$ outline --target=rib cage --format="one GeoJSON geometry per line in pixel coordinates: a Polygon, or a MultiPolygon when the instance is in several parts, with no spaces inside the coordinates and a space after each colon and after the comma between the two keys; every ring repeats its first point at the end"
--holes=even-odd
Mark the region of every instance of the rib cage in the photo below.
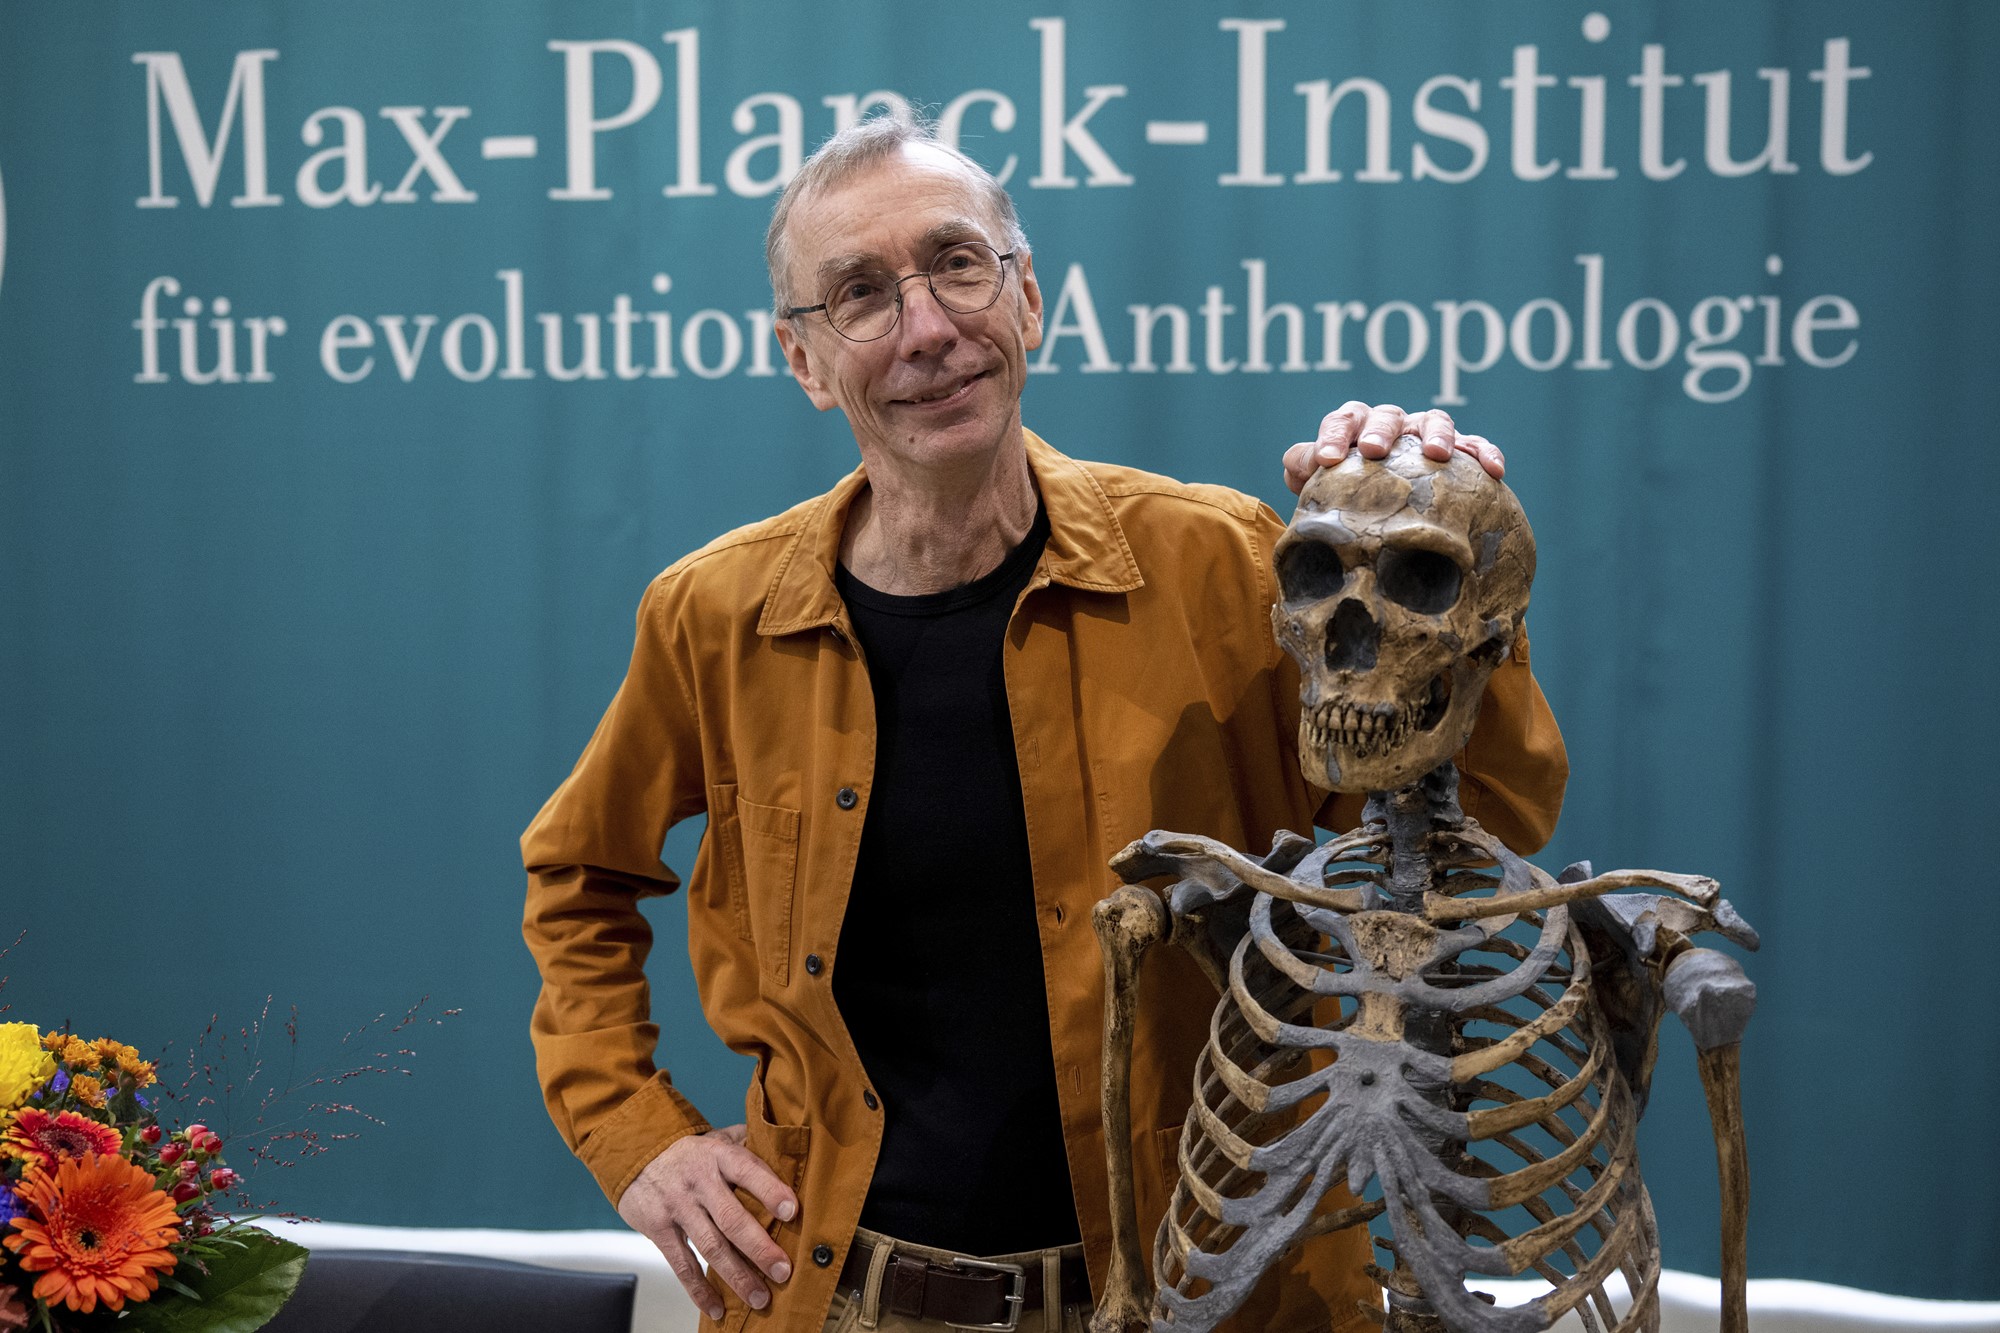
{"type": "MultiPolygon", "coordinates": [[[[1372,1223],[1396,1270],[1383,1274],[1394,1300],[1434,1313],[1459,1333],[1532,1333],[1575,1308],[1589,1333],[1630,1333],[1657,1328],[1658,1239],[1635,1155],[1638,1105],[1612,1050],[1611,1032],[1592,990],[1590,950],[1564,906],[1440,930],[1409,910],[1384,910],[1391,884],[1391,839],[1378,823],[1307,855],[1278,892],[1257,891],[1195,1074],[1195,1096],[1181,1141],[1181,1180],[1155,1242],[1156,1330],[1206,1331],[1239,1306],[1266,1269],[1297,1240],[1344,1226],[1372,1223]],[[1524,1306],[1496,1309],[1465,1290],[1466,1274],[1541,1275],[1554,1289],[1524,1306]],[[1633,1301],[1621,1319],[1603,1284],[1621,1271],[1633,1301]],[[1346,911],[1335,900],[1357,889],[1366,908],[1346,911]]],[[[1433,881],[1444,896],[1491,891],[1494,902],[1552,882],[1467,821],[1428,838],[1433,881]]]]}

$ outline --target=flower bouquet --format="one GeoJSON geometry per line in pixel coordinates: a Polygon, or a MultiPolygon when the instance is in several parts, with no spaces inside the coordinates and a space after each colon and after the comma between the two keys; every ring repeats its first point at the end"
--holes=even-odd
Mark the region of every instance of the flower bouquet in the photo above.
{"type": "Polygon", "coordinates": [[[0,1024],[0,1333],[24,1329],[55,1333],[114,1327],[132,1333],[247,1333],[268,1321],[291,1294],[305,1265],[304,1248],[220,1214],[217,1204],[240,1184],[238,1174],[222,1162],[223,1140],[201,1123],[170,1130],[157,1119],[156,1069],[131,1047],[106,1038],[92,1041],[14,1021],[0,1024]]]}

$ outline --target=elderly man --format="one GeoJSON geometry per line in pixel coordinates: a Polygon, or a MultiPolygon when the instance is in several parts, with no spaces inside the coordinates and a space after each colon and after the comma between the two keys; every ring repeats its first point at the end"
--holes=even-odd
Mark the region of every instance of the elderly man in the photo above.
{"type": "MultiPolygon", "coordinates": [[[[844,412],[862,465],[828,494],[714,541],[661,573],[643,597],[630,672],[574,770],[525,833],[526,937],[544,977],[532,1031],[551,1117],[629,1224],[657,1243],[698,1306],[726,1328],[1078,1327],[1108,1256],[1110,1228],[1098,1078],[1102,988],[1090,908],[1114,884],[1107,858],[1150,827],[1204,832],[1234,846],[1266,845],[1275,829],[1352,825],[1359,810],[1305,784],[1296,762],[1297,678],[1266,632],[1278,518],[1249,496],[1066,458],[1021,424],[1028,352],[1041,342],[1042,293],[1011,200],[985,171],[909,121],[873,120],[835,137],[790,182],[772,219],[767,249],[788,365],[815,406],[844,412]],[[715,1130],[655,1066],[643,964],[651,939],[635,900],[680,885],[658,856],[670,825],[705,811],[709,823],[688,887],[689,944],[707,1020],[730,1047],[758,1057],[743,1124],[715,1130]]],[[[1559,735],[1527,667],[1525,645],[1491,682],[1473,741],[1459,758],[1467,809],[1524,853],[1543,844],[1557,816],[1567,769],[1559,735]]],[[[1174,1183],[1174,1146],[1213,995],[1192,965],[1170,959],[1148,972],[1135,1053],[1133,1115],[1141,1226],[1155,1226],[1174,1183]]],[[[1348,1233],[1315,1240],[1239,1315],[1239,1328],[1338,1328],[1364,1318],[1366,1238],[1348,1233]]],[[[1285,457],[1292,487],[1355,444],[1378,456],[1405,430],[1500,466],[1497,451],[1436,415],[1349,404],[1285,457]]]]}

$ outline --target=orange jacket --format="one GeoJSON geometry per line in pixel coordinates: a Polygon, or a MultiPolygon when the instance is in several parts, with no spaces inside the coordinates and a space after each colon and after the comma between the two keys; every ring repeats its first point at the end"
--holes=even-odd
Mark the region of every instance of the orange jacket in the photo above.
{"type": "MultiPolygon", "coordinates": [[[[628,675],[580,759],[521,840],[530,881],[523,929],[544,981],[531,1023],[539,1074],[552,1120],[613,1201],[655,1154],[709,1124],[656,1067],[643,964],[651,934],[634,901],[680,885],[659,854],[672,824],[705,811],[709,822],[688,886],[689,944],[706,1018],[729,1047],[758,1058],[745,1109],[749,1145],[798,1193],[801,1214],[773,1231],[796,1268],[761,1314],[728,1295],[724,1327],[819,1330],[875,1164],[883,1121],[862,1099],[869,1082],[832,998],[837,946],[868,803],[876,743],[870,682],[833,577],[846,511],[866,479],[858,469],[827,494],[720,538],[669,567],[646,590],[628,675]]],[[[1100,1104],[1101,962],[1089,909],[1117,884],[1107,859],[1149,828],[1199,833],[1260,853],[1277,829],[1358,824],[1359,797],[1333,798],[1305,783],[1296,761],[1297,673],[1271,637],[1272,544],[1284,525],[1266,505],[1234,491],[1068,459],[1028,432],[1029,461],[1051,524],[1046,549],[1012,616],[1003,653],[1024,800],[1068,1167],[1093,1281],[1100,1289],[1111,1231],[1100,1104]]],[[[1568,767],[1558,729],[1528,668],[1526,637],[1492,678],[1473,739],[1459,759],[1465,810],[1525,854],[1546,842],[1558,815],[1568,767]]],[[[1175,1149],[1215,994],[1192,962],[1167,948],[1145,963],[1132,1085],[1137,1200],[1147,1249],[1175,1181],[1175,1149]]],[[[1369,1256],[1363,1232],[1315,1239],[1235,1322],[1264,1329],[1340,1326],[1377,1290],[1360,1271],[1369,1256]]],[[[977,949],[978,940],[950,940],[939,949],[977,949]]]]}

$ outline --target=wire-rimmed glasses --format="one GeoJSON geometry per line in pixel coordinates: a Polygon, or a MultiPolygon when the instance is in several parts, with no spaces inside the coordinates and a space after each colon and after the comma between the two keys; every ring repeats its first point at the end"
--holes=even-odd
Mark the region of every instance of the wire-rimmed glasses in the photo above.
{"type": "Polygon", "coordinates": [[[967,315],[984,311],[996,302],[1004,284],[1005,266],[1018,252],[998,253],[984,242],[968,241],[945,246],[926,269],[899,276],[884,270],[863,270],[847,274],[834,284],[820,304],[787,308],[785,317],[794,318],[817,311],[823,312],[836,332],[850,341],[867,342],[883,338],[896,327],[903,305],[902,285],[913,278],[924,278],[937,302],[947,311],[967,315]]]}

